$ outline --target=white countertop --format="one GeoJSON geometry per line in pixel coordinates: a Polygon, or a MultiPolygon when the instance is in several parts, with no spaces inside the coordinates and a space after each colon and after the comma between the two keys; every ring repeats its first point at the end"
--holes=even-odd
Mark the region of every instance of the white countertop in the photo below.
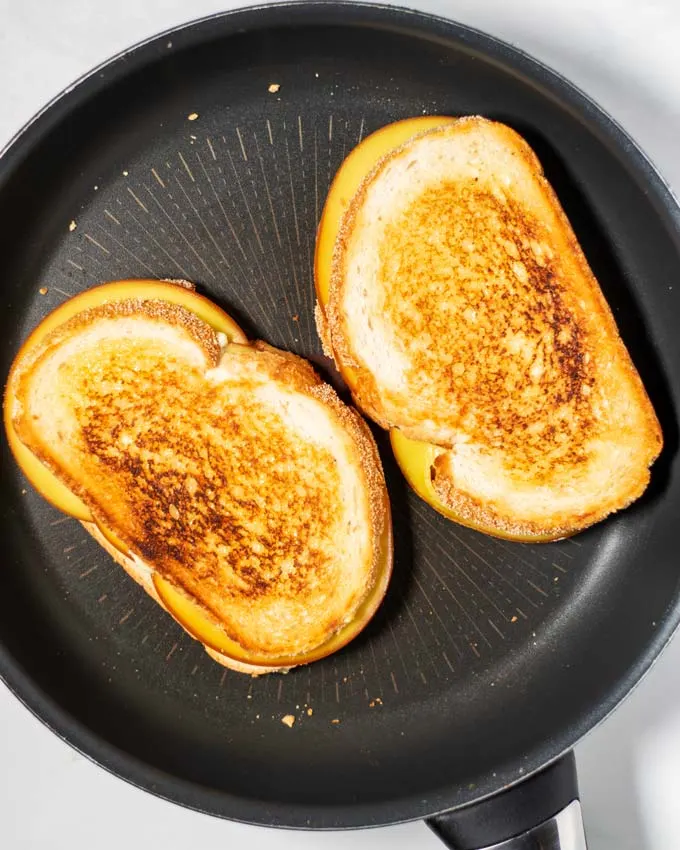
{"type": "MultiPolygon", "coordinates": [[[[188,811],[132,787],[89,762],[44,728],[4,687],[0,688],[0,846],[9,850],[70,850],[160,847],[169,850],[226,848],[242,844],[256,850],[371,850],[442,846],[421,823],[356,833],[295,833],[242,826],[188,811]]],[[[402,0],[409,5],[448,16],[487,31],[529,51],[571,79],[605,107],[636,138],[680,196],[680,6],[676,0],[533,0],[425,0],[402,0]]],[[[680,639],[676,639],[629,700],[577,748],[581,791],[590,850],[672,850],[680,845],[680,639]]],[[[185,20],[243,4],[217,0],[116,0],[111,5],[83,0],[0,0],[0,147],[48,100],[88,69],[123,48],[185,20]]]]}

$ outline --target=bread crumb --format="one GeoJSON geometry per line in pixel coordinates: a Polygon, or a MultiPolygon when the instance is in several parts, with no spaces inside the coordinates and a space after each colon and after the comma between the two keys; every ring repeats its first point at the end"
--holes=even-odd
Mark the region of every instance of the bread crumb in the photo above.
{"type": "Polygon", "coordinates": [[[69,224],[69,231],[72,232],[76,229],[77,225],[75,220],[72,220],[69,224]]]}
{"type": "Polygon", "coordinates": [[[48,292],[48,288],[46,287],[42,287],[39,289],[39,293],[42,295],[46,295],[48,292]]]}
{"type": "Polygon", "coordinates": [[[188,121],[193,121],[197,120],[199,116],[197,112],[191,112],[187,117],[188,121]]]}
{"type": "MultiPolygon", "coordinates": [[[[27,494],[27,490],[26,489],[22,489],[21,493],[23,494],[21,495],[25,495],[27,494]]],[[[311,709],[310,710],[311,712],[311,709]]]]}
{"type": "Polygon", "coordinates": [[[314,317],[318,335],[321,341],[324,355],[330,358],[333,358],[333,354],[330,342],[330,333],[327,321],[319,302],[317,301],[314,308],[314,317]]]}
{"type": "Polygon", "coordinates": [[[515,623],[518,619],[519,618],[515,615],[513,615],[510,621],[511,623],[515,623]]]}
{"type": "Polygon", "coordinates": [[[295,722],[295,718],[292,714],[288,714],[281,718],[282,723],[290,728],[292,728],[295,722]]]}
{"type": "Polygon", "coordinates": [[[122,174],[127,177],[129,173],[127,170],[123,170],[122,174]]]}
{"type": "Polygon", "coordinates": [[[308,709],[307,707],[307,712],[306,712],[308,716],[312,716],[313,714],[313,710],[310,706],[308,709]]]}
{"type": "Polygon", "coordinates": [[[294,316],[293,314],[292,320],[295,322],[299,322],[299,316],[300,315],[296,314],[294,316]]]}
{"type": "Polygon", "coordinates": [[[340,720],[337,718],[331,720],[331,723],[336,725],[340,723],[340,720]]]}
{"type": "Polygon", "coordinates": [[[376,697],[369,702],[369,707],[373,708],[377,705],[383,705],[383,701],[380,697],[376,697]]]}
{"type": "Polygon", "coordinates": [[[279,91],[281,87],[280,84],[275,83],[271,83],[268,87],[268,91],[271,93],[275,93],[279,91]]]}

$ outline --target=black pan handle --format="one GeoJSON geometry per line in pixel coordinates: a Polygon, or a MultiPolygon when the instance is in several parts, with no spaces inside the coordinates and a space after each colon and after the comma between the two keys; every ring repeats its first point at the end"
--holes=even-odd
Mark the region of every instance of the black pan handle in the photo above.
{"type": "Polygon", "coordinates": [[[427,819],[427,824],[447,846],[456,850],[587,850],[579,800],[575,760],[572,751],[553,764],[522,782],[481,802],[427,819]]]}

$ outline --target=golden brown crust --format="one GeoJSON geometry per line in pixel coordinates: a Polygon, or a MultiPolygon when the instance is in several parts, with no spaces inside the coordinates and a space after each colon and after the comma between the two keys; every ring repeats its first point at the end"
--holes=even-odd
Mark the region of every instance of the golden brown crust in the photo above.
{"type": "Polygon", "coordinates": [[[583,528],[638,497],[649,480],[648,468],[662,449],[660,425],[606,302],[562,208],[533,151],[511,128],[472,116],[426,132],[386,156],[367,177],[352,200],[341,227],[333,258],[329,301],[325,316],[336,363],[354,373],[353,396],[358,405],[384,428],[398,427],[405,436],[455,450],[460,441],[480,447],[483,463],[494,456],[499,477],[512,486],[560,487],[565,476],[584,482],[584,472],[603,443],[630,442],[627,430],[635,428],[637,461],[610,501],[603,497],[597,506],[589,505],[586,484],[583,513],[547,515],[545,525],[510,514],[459,488],[443,455],[435,462],[435,489],[443,503],[464,521],[510,533],[543,533],[553,527],[566,533],[583,528]],[[408,171],[423,148],[471,133],[480,135],[477,162],[484,160],[484,133],[512,159],[508,173],[465,163],[460,174],[428,183],[424,176],[400,214],[392,211],[370,241],[376,255],[362,254],[357,246],[379,207],[376,199],[366,221],[362,220],[370,197],[392,198],[378,182],[388,168],[408,171]],[[370,269],[386,325],[406,363],[398,392],[382,384],[367,360],[368,338],[356,338],[360,270],[367,262],[370,269]],[[353,316],[347,313],[346,296],[350,274],[354,274],[353,316]]]}
{"type": "MultiPolygon", "coordinates": [[[[340,482],[331,456],[298,438],[290,439],[274,423],[270,429],[263,409],[254,402],[252,415],[247,410],[254,389],[265,384],[279,385],[287,392],[319,401],[339,439],[348,439],[353,465],[370,508],[362,521],[368,526],[365,581],[351,605],[358,606],[376,583],[379,570],[390,575],[381,541],[390,536],[389,507],[377,449],[364,422],[344,405],[305,360],[257,341],[251,346],[229,344],[215,373],[218,386],[220,370],[246,364],[238,383],[238,408],[212,422],[212,396],[205,397],[205,375],[180,363],[175,376],[162,352],[158,361],[135,358],[135,370],[123,380],[117,371],[118,349],[107,367],[104,359],[97,363],[98,377],[93,386],[86,368],[81,383],[72,385],[77,398],[90,399],[79,414],[84,461],[96,460],[106,471],[96,494],[74,473],[45,450],[21,410],[14,422],[20,439],[87,504],[99,525],[110,529],[135,557],[122,556],[91,523],[85,527],[158,602],[153,582],[141,567],[145,563],[196,603],[206,616],[247,652],[254,651],[260,663],[254,666],[234,659],[218,658],[224,665],[255,674],[284,669],[307,660],[307,650],[286,651],[274,643],[271,651],[222,618],[225,592],[248,608],[279,595],[282,601],[313,591],[315,585],[324,586],[326,563],[332,566],[332,548],[324,555],[323,543],[340,482]],[[194,429],[218,427],[228,449],[212,443],[196,468],[178,470],[162,463],[162,452],[177,437],[177,415],[194,429]],[[234,452],[234,438],[239,444],[240,471],[234,468],[220,484],[213,475],[226,464],[213,461],[212,451],[234,452]],[[268,483],[268,489],[259,486],[265,506],[238,495],[242,480],[255,474],[268,483]],[[292,566],[269,576],[253,562],[253,551],[270,551],[272,557],[292,566]],[[215,571],[213,545],[230,546],[229,579],[215,571]],[[246,429],[259,428],[264,439],[239,441],[239,414],[246,409],[246,429]],[[272,525],[274,499],[284,499],[283,525],[272,525]],[[120,494],[135,491],[135,506],[131,516],[120,494]],[[148,378],[162,374],[161,394],[147,388],[148,378]],[[144,431],[143,423],[159,419],[163,420],[158,434],[144,431]],[[212,511],[212,499],[228,491],[231,496],[212,511]],[[241,544],[242,529],[260,527],[254,541],[249,531],[241,544]],[[278,466],[268,480],[266,470],[269,456],[278,466]],[[233,530],[226,541],[218,536],[225,523],[233,530]],[[292,512],[284,507],[292,491],[296,491],[292,512]],[[281,474],[282,496],[272,489],[281,474]],[[292,662],[266,664],[287,656],[292,662]],[[280,548],[286,542],[292,547],[288,553],[280,548]],[[292,480],[306,469],[306,478],[292,480]],[[115,478],[114,490],[105,488],[115,478]],[[148,458],[155,457],[152,473],[148,458]]],[[[218,366],[219,347],[189,320],[180,309],[119,302],[76,316],[46,339],[39,351],[29,353],[19,369],[25,377],[42,356],[101,317],[140,315],[180,324],[203,349],[208,366],[218,366]]],[[[321,644],[347,624],[340,612],[319,639],[321,644]]],[[[192,460],[182,423],[180,456],[192,460]]],[[[20,409],[27,390],[19,379],[17,391],[20,409]]]]}

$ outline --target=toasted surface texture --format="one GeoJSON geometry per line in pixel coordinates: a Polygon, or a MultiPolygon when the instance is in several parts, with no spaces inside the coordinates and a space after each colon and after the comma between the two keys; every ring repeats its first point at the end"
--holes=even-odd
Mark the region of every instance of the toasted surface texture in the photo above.
{"type": "MultiPolygon", "coordinates": [[[[305,361],[262,344],[220,346],[215,332],[184,308],[156,302],[125,301],[85,311],[58,328],[17,367],[14,425],[20,439],[88,504],[96,521],[129,546],[131,556],[116,558],[159,601],[149,584],[148,568],[184,591],[250,656],[262,663],[300,657],[314,651],[351,619],[375,581],[381,538],[390,521],[378,452],[364,423],[323,383],[305,361]]],[[[95,525],[87,528],[102,542],[95,525]]]]}
{"type": "Polygon", "coordinates": [[[649,467],[661,449],[662,439],[657,419],[598,285],[535,155],[521,137],[504,125],[473,116],[420,135],[386,157],[366,179],[346,214],[334,255],[327,320],[334,357],[358,376],[353,392],[358,404],[382,426],[400,428],[406,436],[450,449],[433,464],[433,482],[440,499],[466,519],[512,530],[579,529],[638,498],[649,480],[649,467]]]}

